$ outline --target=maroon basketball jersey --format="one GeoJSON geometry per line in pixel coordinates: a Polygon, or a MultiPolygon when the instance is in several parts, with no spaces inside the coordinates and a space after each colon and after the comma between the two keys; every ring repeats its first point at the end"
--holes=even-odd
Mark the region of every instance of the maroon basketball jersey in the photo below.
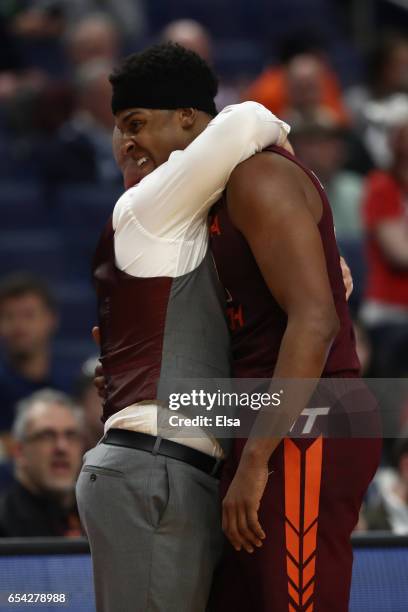
{"type": "MultiPolygon", "coordinates": [[[[229,323],[232,337],[232,344],[234,371],[235,377],[254,378],[272,377],[277,359],[281,342],[287,323],[287,316],[276,301],[267,286],[256,263],[249,246],[243,236],[234,226],[229,217],[225,197],[212,208],[210,219],[211,246],[219,276],[227,294],[229,323]]],[[[323,376],[328,376],[341,373],[345,375],[358,372],[360,367],[355,348],[355,338],[346,298],[333,224],[332,214],[328,200],[323,188],[316,176],[291,155],[279,147],[269,147],[268,150],[288,158],[303,169],[315,186],[321,198],[323,209],[322,216],[318,226],[323,245],[330,282],[341,327],[328,356],[323,376]]]]}

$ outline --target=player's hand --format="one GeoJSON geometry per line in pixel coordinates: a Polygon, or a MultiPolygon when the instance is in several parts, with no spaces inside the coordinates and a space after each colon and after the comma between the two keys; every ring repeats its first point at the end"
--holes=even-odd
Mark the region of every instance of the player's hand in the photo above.
{"type": "Polygon", "coordinates": [[[260,504],[268,479],[268,464],[254,465],[246,464],[243,457],[232,482],[223,501],[222,508],[222,527],[225,534],[235,549],[239,552],[242,548],[251,554],[256,547],[262,546],[262,541],[266,536],[258,520],[258,512],[260,504]]]}
{"type": "Polygon", "coordinates": [[[346,299],[348,300],[353,291],[353,280],[352,276],[351,271],[344,258],[340,256],[340,262],[342,273],[343,281],[346,293],[346,299]]]}

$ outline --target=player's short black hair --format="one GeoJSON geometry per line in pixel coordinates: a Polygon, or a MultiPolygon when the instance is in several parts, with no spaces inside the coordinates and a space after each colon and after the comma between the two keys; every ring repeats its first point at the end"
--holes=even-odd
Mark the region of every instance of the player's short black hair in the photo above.
{"type": "Polygon", "coordinates": [[[139,53],[135,53],[125,58],[109,77],[113,90],[112,109],[114,113],[133,107],[171,109],[187,107],[196,108],[214,116],[216,112],[214,100],[218,89],[218,81],[213,71],[203,58],[193,51],[185,48],[176,43],[168,42],[162,44],[154,45],[139,53]]]}
{"type": "Polygon", "coordinates": [[[47,308],[54,312],[57,310],[57,304],[54,296],[45,282],[41,279],[29,273],[18,273],[18,272],[6,277],[0,281],[0,308],[6,300],[21,297],[29,294],[38,296],[47,308]]]}

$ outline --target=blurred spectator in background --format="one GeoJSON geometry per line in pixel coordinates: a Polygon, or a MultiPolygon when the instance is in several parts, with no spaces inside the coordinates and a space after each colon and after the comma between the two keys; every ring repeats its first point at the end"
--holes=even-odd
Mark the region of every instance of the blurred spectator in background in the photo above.
{"type": "Polygon", "coordinates": [[[108,78],[113,65],[100,60],[94,60],[81,65],[75,77],[75,107],[71,118],[62,125],[56,134],[39,140],[36,153],[36,158],[40,173],[45,181],[52,184],[63,182],[98,182],[113,183],[121,181],[121,177],[112,154],[112,132],[114,124],[111,109],[111,88],[108,78]]]}
{"type": "MultiPolygon", "coordinates": [[[[30,52],[34,50],[34,46],[43,44],[48,47],[53,44],[60,45],[54,41],[62,31],[63,25],[60,17],[49,14],[44,10],[34,10],[30,3],[4,2],[0,4],[0,36],[2,43],[0,62],[0,120],[4,120],[2,136],[6,136],[10,122],[16,123],[15,118],[16,114],[20,118],[19,108],[23,104],[25,112],[29,102],[48,84],[48,60],[42,63],[43,56],[41,52],[36,56],[30,52]]],[[[58,52],[46,53],[51,59],[51,64],[56,58],[58,52]]]]}
{"type": "Polygon", "coordinates": [[[26,0],[22,2],[3,2],[0,10],[7,23],[8,30],[19,50],[21,59],[24,67],[55,77],[66,71],[67,64],[62,43],[62,39],[66,26],[66,19],[65,12],[59,0],[26,0]]]}
{"type": "Polygon", "coordinates": [[[364,512],[364,520],[367,530],[389,530],[396,534],[403,535],[408,535],[408,429],[401,437],[397,439],[394,446],[394,459],[393,466],[379,469],[373,482],[371,491],[364,512]]]}
{"type": "Polygon", "coordinates": [[[71,391],[72,382],[67,376],[66,369],[63,362],[55,360],[52,355],[52,340],[58,324],[58,319],[55,301],[47,286],[37,278],[24,274],[17,274],[3,279],[0,284],[0,337],[3,355],[0,364],[0,433],[9,431],[14,418],[15,403],[32,393],[45,387],[51,387],[64,391],[71,391]]]}
{"type": "Polygon", "coordinates": [[[301,116],[308,116],[315,112],[324,112],[333,118],[333,121],[338,121],[338,117],[335,111],[330,108],[325,102],[323,94],[323,88],[325,69],[321,61],[316,55],[301,54],[293,57],[287,66],[286,73],[287,97],[287,105],[284,113],[285,117],[289,117],[297,113],[301,116]]]}
{"type": "Polygon", "coordinates": [[[353,87],[346,93],[345,100],[353,117],[356,128],[376,165],[386,169],[392,162],[392,152],[389,147],[388,135],[391,126],[397,122],[402,112],[406,112],[408,105],[408,36],[404,34],[389,33],[380,38],[372,52],[368,62],[368,78],[366,84],[353,87]]]}
{"type": "Polygon", "coordinates": [[[68,57],[75,68],[94,60],[103,60],[107,63],[113,65],[116,61],[121,51],[122,43],[120,33],[117,26],[113,20],[103,13],[95,13],[87,16],[77,23],[74,23],[67,32],[65,38],[66,50],[68,57]]]}
{"type": "MultiPolygon", "coordinates": [[[[74,157],[76,164],[71,178],[65,163],[60,157],[61,151],[68,140],[68,157],[71,152],[70,131],[62,136],[62,144],[58,131],[75,111],[75,105],[81,107],[87,92],[83,93],[83,89],[91,87],[87,74],[91,62],[105,64],[105,72],[109,73],[120,53],[123,45],[121,35],[114,20],[104,13],[91,13],[83,19],[69,26],[67,20],[64,21],[64,30],[58,38],[58,52],[49,48],[50,40],[46,41],[47,47],[45,51],[38,48],[38,40],[36,49],[24,50],[27,45],[18,40],[23,59],[27,64],[26,55],[33,55],[33,68],[23,71],[19,77],[14,73],[14,86],[10,87],[10,79],[5,72],[3,82],[3,93],[8,95],[4,111],[10,131],[10,154],[15,161],[14,166],[23,165],[23,175],[27,175],[27,169],[31,170],[34,176],[43,178],[43,171],[51,156],[51,165],[49,172],[45,172],[45,178],[56,176],[56,180],[76,180],[76,173],[81,162],[82,148],[78,153],[78,158],[74,157]],[[55,57],[56,67],[49,67],[50,57],[55,57]],[[52,146],[54,137],[56,139],[55,152],[52,146]]],[[[95,128],[87,130],[85,141],[97,131],[94,141],[98,150],[105,149],[106,136],[100,136],[99,127],[103,102],[107,98],[101,84],[97,91],[96,86],[91,94],[96,97],[91,112],[100,110],[95,128]],[[98,103],[98,95],[103,99],[98,103]]],[[[104,173],[107,156],[104,151],[102,164],[104,173]]],[[[84,112],[88,109],[89,99],[84,104],[84,112]]],[[[61,11],[65,11],[65,7],[58,2],[61,11]]],[[[84,167],[83,174],[88,173],[83,158],[84,167]]],[[[2,91],[0,74],[0,98],[2,91]]],[[[107,112],[101,121],[103,126],[107,112]]],[[[39,8],[31,9],[37,14],[39,8]]],[[[105,86],[106,93],[109,87],[108,82],[105,86]]],[[[112,162],[109,171],[114,167],[112,162]]],[[[74,143],[73,150],[77,153],[74,143]]]]}
{"type": "Polygon", "coordinates": [[[9,175],[16,178],[27,177],[32,178],[31,174],[35,174],[35,169],[30,157],[34,133],[44,115],[47,116],[47,125],[64,112],[67,98],[69,104],[69,93],[62,84],[67,74],[68,65],[62,41],[66,25],[63,13],[57,3],[50,0],[27,0],[23,2],[0,2],[0,32],[2,43],[2,56],[6,57],[6,62],[0,61],[0,117],[3,116],[6,129],[0,135],[8,141],[2,145],[7,149],[9,175]],[[54,111],[50,113],[44,112],[49,94],[56,95],[54,111]],[[58,108],[58,103],[63,104],[62,108],[58,108]]]}
{"type": "Polygon", "coordinates": [[[294,113],[288,122],[292,125],[291,140],[298,158],[308,167],[314,171],[325,188],[330,202],[334,217],[337,238],[360,238],[362,233],[360,208],[363,188],[362,178],[356,173],[344,169],[347,155],[347,145],[345,128],[330,112],[321,108],[304,115],[294,113]]]}
{"type": "MultiPolygon", "coordinates": [[[[34,88],[25,87],[20,89],[8,108],[9,122],[13,129],[14,142],[24,143],[27,150],[25,157],[32,160],[31,164],[41,178],[59,180],[75,180],[78,169],[83,164],[82,176],[88,173],[87,157],[93,157],[89,140],[93,136],[92,121],[83,140],[78,144],[77,126],[73,126],[73,134],[70,128],[70,118],[76,113],[89,117],[95,113],[95,127],[97,148],[107,140],[105,136],[100,137],[100,124],[106,132],[107,111],[103,107],[106,102],[109,83],[103,83],[120,53],[122,44],[119,31],[114,21],[101,12],[90,15],[67,29],[62,40],[65,66],[54,78],[46,80],[34,88]],[[60,158],[67,147],[67,160],[60,158]],[[74,163],[71,177],[70,162],[74,163]],[[61,126],[68,127],[60,132],[61,126]],[[100,84],[96,83],[100,76],[100,84]],[[95,96],[94,101],[89,98],[95,96]]],[[[90,161],[92,174],[87,180],[93,180],[95,171],[93,161],[90,161]]],[[[84,126],[80,124],[79,133],[84,126]]],[[[20,156],[25,160],[23,151],[20,156]]]]}
{"type": "Polygon", "coordinates": [[[61,3],[57,0],[31,0],[26,2],[14,3],[7,3],[10,5],[14,4],[15,7],[14,12],[11,16],[11,29],[19,37],[28,39],[53,38],[59,37],[63,33],[65,24],[64,11],[61,3]]]}
{"type": "Polygon", "coordinates": [[[147,24],[144,5],[144,0],[56,0],[63,8],[69,22],[73,25],[77,24],[84,19],[97,12],[101,12],[112,21],[120,32],[127,40],[127,42],[133,46],[141,40],[147,33],[147,24]]]}
{"type": "Polygon", "coordinates": [[[175,42],[188,49],[192,50],[202,57],[207,62],[211,64],[213,60],[212,53],[212,42],[209,33],[203,25],[196,21],[191,19],[181,19],[169,23],[164,29],[161,36],[162,42],[175,42]]]}
{"type": "MultiPolygon", "coordinates": [[[[172,42],[177,43],[186,48],[192,50],[202,57],[205,61],[211,65],[213,64],[213,43],[209,32],[200,22],[190,19],[180,19],[167,24],[160,36],[161,42],[172,42]]],[[[218,92],[215,100],[218,111],[221,111],[225,106],[239,102],[240,96],[239,85],[232,83],[226,83],[221,80],[219,84],[218,92]]]]}
{"type": "Polygon", "coordinates": [[[370,333],[376,355],[375,374],[379,376],[394,376],[405,375],[408,370],[408,113],[405,121],[395,128],[390,139],[390,146],[393,156],[393,161],[389,171],[375,171],[368,178],[363,206],[364,221],[367,235],[367,254],[368,274],[365,301],[362,308],[361,316],[370,333]]]}
{"type": "Polygon", "coordinates": [[[130,41],[134,44],[145,36],[147,26],[144,8],[141,0],[26,0],[22,2],[2,2],[4,6],[0,7],[0,14],[7,18],[11,29],[20,39],[43,39],[61,37],[66,26],[71,28],[96,13],[103,15],[112,22],[117,30],[130,41]]]}
{"type": "Polygon", "coordinates": [[[45,390],[36,393],[19,403],[16,418],[13,425],[15,468],[15,485],[0,499],[0,537],[80,536],[82,534],[74,494],[75,483],[81,466],[83,435],[83,414],[66,395],[50,390],[45,390]]]}
{"type": "Polygon", "coordinates": [[[83,363],[79,380],[77,381],[76,396],[79,404],[84,411],[84,422],[85,426],[84,435],[84,451],[88,450],[96,445],[103,435],[104,431],[101,419],[102,415],[102,403],[94,383],[95,369],[99,362],[98,357],[91,357],[83,363]]]}
{"type": "Polygon", "coordinates": [[[331,112],[336,119],[344,124],[348,122],[348,115],[342,100],[341,88],[337,75],[330,66],[323,39],[314,32],[306,31],[299,31],[287,38],[282,44],[280,54],[281,65],[268,67],[249,88],[244,95],[244,99],[254,100],[263,104],[280,117],[286,116],[292,107],[296,106],[299,110],[309,110],[312,103],[314,108],[320,106],[331,112]]]}

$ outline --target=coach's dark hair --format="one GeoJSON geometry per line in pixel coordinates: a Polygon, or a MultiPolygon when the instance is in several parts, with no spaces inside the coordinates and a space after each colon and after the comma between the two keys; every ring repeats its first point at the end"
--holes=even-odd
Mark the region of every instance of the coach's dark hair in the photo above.
{"type": "Polygon", "coordinates": [[[218,81],[210,66],[198,54],[175,43],[170,42],[153,46],[139,53],[135,53],[125,58],[109,77],[113,88],[112,111],[116,113],[127,108],[135,107],[161,109],[171,109],[192,107],[214,116],[217,112],[214,101],[218,88],[218,81]]]}
{"type": "Polygon", "coordinates": [[[29,294],[33,294],[39,297],[43,302],[46,307],[55,312],[57,309],[57,304],[55,298],[46,283],[41,279],[33,275],[26,273],[15,273],[0,280],[0,307],[6,299],[17,298],[29,294]]]}

